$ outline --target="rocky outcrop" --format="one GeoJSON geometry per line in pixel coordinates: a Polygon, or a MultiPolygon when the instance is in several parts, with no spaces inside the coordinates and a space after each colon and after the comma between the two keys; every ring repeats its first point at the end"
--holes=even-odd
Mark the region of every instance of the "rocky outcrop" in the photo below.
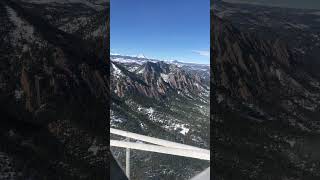
{"type": "Polygon", "coordinates": [[[204,78],[203,80],[198,74],[194,73],[190,73],[184,70],[173,64],[168,64],[160,61],[158,62],[147,62],[142,65],[134,72],[130,72],[124,67],[121,64],[113,62],[114,66],[111,67],[111,75],[112,73],[111,82],[113,87],[111,87],[116,94],[120,97],[131,94],[131,95],[136,93],[146,97],[155,98],[159,99],[164,98],[170,93],[177,93],[180,91],[191,93],[196,95],[203,91],[203,89],[209,90],[204,78]]]}
{"type": "MultiPolygon", "coordinates": [[[[262,40],[253,33],[245,33],[237,29],[231,22],[212,15],[211,20],[211,61],[212,65],[211,84],[211,97],[213,97],[211,106],[212,128],[216,151],[214,156],[216,161],[214,175],[218,179],[274,179],[302,179],[306,177],[319,178],[320,167],[314,163],[319,163],[319,159],[312,157],[306,158],[306,151],[302,152],[292,142],[300,144],[300,146],[311,139],[319,139],[318,133],[320,128],[318,119],[320,96],[319,79],[311,75],[309,71],[301,68],[300,60],[288,46],[285,42],[278,39],[272,40],[262,40]],[[306,168],[311,166],[315,168],[306,168]]],[[[315,153],[310,148],[307,153],[315,153]]]]}
{"type": "Polygon", "coordinates": [[[273,41],[275,42],[261,40],[250,34],[243,33],[234,28],[229,22],[222,21],[219,17],[213,16],[214,25],[213,32],[212,41],[214,44],[212,48],[212,57],[215,69],[214,76],[215,80],[214,81],[218,87],[222,87],[228,90],[235,97],[239,95],[240,98],[247,100],[254,98],[262,94],[270,88],[265,82],[272,81],[278,74],[272,69],[281,69],[281,71],[286,72],[294,65],[294,60],[292,55],[285,44],[279,40],[273,41]]]}

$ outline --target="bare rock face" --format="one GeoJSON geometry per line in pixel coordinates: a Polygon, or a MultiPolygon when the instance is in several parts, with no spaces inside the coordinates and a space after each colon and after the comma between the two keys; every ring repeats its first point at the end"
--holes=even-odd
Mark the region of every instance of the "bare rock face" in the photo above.
{"type": "Polygon", "coordinates": [[[234,97],[239,96],[244,99],[252,98],[262,93],[270,87],[266,85],[266,81],[270,81],[278,75],[271,69],[280,69],[285,72],[294,65],[294,60],[292,55],[285,44],[279,40],[272,42],[257,39],[254,35],[243,33],[234,28],[230,23],[223,21],[220,18],[213,16],[213,20],[215,25],[212,31],[214,35],[212,40],[214,44],[212,48],[212,57],[215,67],[214,65],[215,70],[213,78],[215,78],[214,83],[217,83],[217,86],[225,88],[232,93],[234,97]]]}
{"type": "MultiPolygon", "coordinates": [[[[267,177],[273,179],[303,179],[306,173],[308,177],[320,178],[320,167],[312,164],[315,162],[319,163],[319,158],[303,158],[303,153],[293,143],[303,144],[311,139],[319,139],[320,125],[318,118],[320,103],[320,89],[318,85],[320,81],[307,70],[302,68],[301,60],[285,42],[279,39],[267,40],[261,39],[253,33],[244,33],[233,26],[232,22],[212,15],[211,42],[211,61],[213,69],[211,75],[211,95],[214,99],[211,112],[215,136],[216,160],[216,167],[218,167],[214,173],[217,179],[233,179],[228,174],[235,175],[241,179],[263,179],[267,177]],[[281,163],[271,163],[277,159],[282,159],[281,163]],[[312,165],[314,169],[304,168],[312,165]]],[[[314,153],[310,148],[308,153],[314,153]]]]}
{"type": "Polygon", "coordinates": [[[121,64],[113,62],[113,66],[111,68],[112,75],[111,79],[113,88],[111,87],[118,96],[122,97],[126,94],[132,94],[136,93],[144,96],[157,99],[166,97],[167,94],[171,92],[186,91],[197,94],[203,90],[200,88],[208,88],[203,79],[198,75],[194,73],[189,73],[173,64],[168,64],[160,61],[158,62],[147,62],[142,65],[134,72],[130,72],[124,68],[121,64]]]}
{"type": "Polygon", "coordinates": [[[32,97],[30,85],[30,82],[28,76],[28,75],[24,68],[22,69],[21,78],[21,86],[25,95],[25,100],[26,110],[30,112],[32,112],[33,111],[32,102],[31,103],[32,97]]]}
{"type": "MultiPolygon", "coordinates": [[[[111,56],[111,92],[113,100],[111,103],[111,117],[110,126],[132,132],[165,139],[173,139],[173,141],[180,142],[205,148],[209,148],[209,106],[210,102],[209,97],[209,79],[205,75],[209,74],[209,65],[201,65],[197,64],[167,61],[160,61],[155,59],[139,58],[128,56],[116,55],[118,56],[111,56]]],[[[154,157],[157,161],[156,165],[153,158],[150,159],[148,154],[141,153],[133,158],[132,179],[151,179],[158,176],[159,172],[162,174],[160,179],[174,179],[178,177],[181,179],[189,179],[203,169],[209,166],[208,162],[200,162],[196,164],[191,159],[190,163],[177,157],[168,158],[165,156],[154,157]],[[184,164],[182,168],[177,164],[184,164]],[[140,159],[145,159],[142,164],[140,159]],[[169,174],[167,170],[170,170],[169,174]]],[[[117,148],[111,148],[113,154],[120,160],[125,157],[117,148]]]]}

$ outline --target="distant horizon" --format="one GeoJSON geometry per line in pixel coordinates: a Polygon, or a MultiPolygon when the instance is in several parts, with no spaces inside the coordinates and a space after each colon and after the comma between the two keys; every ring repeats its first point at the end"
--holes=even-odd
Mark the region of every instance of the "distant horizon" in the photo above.
{"type": "Polygon", "coordinates": [[[166,60],[170,59],[188,63],[210,64],[210,0],[193,0],[187,1],[179,0],[175,1],[165,0],[160,1],[138,0],[119,0],[115,1],[111,1],[110,34],[110,47],[112,52],[119,54],[142,54],[153,59],[166,60]]]}
{"type": "Polygon", "coordinates": [[[305,1],[297,0],[222,0],[222,1],[230,3],[236,3],[247,4],[264,6],[273,7],[293,8],[298,9],[305,9],[316,10],[320,10],[320,1],[317,2],[313,0],[303,0],[305,1]]]}
{"type": "MultiPolygon", "coordinates": [[[[210,61],[209,63],[204,63],[206,62],[203,63],[195,61],[189,60],[190,61],[185,61],[178,59],[173,59],[171,58],[167,59],[163,59],[152,57],[146,56],[145,54],[145,57],[146,59],[155,60],[167,62],[170,61],[176,61],[181,63],[185,63],[204,65],[210,65],[210,61]]],[[[137,56],[139,56],[139,54],[124,54],[112,52],[110,52],[110,56],[125,56],[129,57],[142,58],[137,56]]]]}

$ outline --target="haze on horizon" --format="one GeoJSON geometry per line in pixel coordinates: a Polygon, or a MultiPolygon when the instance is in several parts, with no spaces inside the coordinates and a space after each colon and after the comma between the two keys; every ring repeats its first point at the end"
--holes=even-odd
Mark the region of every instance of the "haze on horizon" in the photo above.
{"type": "Polygon", "coordinates": [[[253,4],[265,6],[284,7],[289,8],[308,9],[320,10],[320,1],[312,0],[271,0],[223,0],[224,2],[237,3],[253,4]]]}
{"type": "Polygon", "coordinates": [[[210,64],[210,0],[192,0],[188,1],[182,0],[177,0],[173,1],[169,0],[154,1],[146,0],[113,0],[110,5],[110,48],[112,53],[127,55],[136,55],[143,54],[147,57],[162,60],[177,60],[183,62],[195,62],[205,64],[210,64]]]}

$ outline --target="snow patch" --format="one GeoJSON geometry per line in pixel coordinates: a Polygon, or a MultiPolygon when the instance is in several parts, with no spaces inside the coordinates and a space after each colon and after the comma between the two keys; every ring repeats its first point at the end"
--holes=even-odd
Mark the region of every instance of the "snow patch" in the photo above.
{"type": "Polygon", "coordinates": [[[150,115],[152,115],[154,113],[154,109],[151,107],[147,109],[146,108],[146,113],[150,115]]]}
{"type": "Polygon", "coordinates": [[[118,78],[123,76],[122,71],[112,63],[113,73],[114,76],[118,78]]]}
{"type": "Polygon", "coordinates": [[[165,126],[164,124],[164,128],[169,129],[167,130],[172,130],[177,131],[178,129],[179,133],[182,133],[180,134],[185,135],[189,132],[190,128],[188,128],[186,124],[172,123],[170,125],[166,124],[165,126]]]}
{"type": "Polygon", "coordinates": [[[168,83],[169,81],[168,82],[169,76],[170,75],[162,73],[160,74],[163,80],[168,83]]]}
{"type": "MultiPolygon", "coordinates": [[[[173,123],[172,125],[172,129],[175,130],[179,130],[181,134],[186,135],[189,131],[190,129],[186,126],[188,125],[184,124],[173,123]]],[[[167,126],[167,128],[170,128],[170,126],[167,126]]]]}
{"type": "Polygon", "coordinates": [[[298,29],[302,29],[301,30],[309,28],[309,26],[304,24],[296,24],[288,22],[285,23],[285,25],[287,25],[288,28],[288,26],[291,27],[298,29]]]}
{"type": "Polygon", "coordinates": [[[92,152],[94,155],[98,155],[97,154],[99,150],[99,148],[96,144],[96,140],[94,140],[94,141],[90,147],[89,146],[88,152],[92,152]]]}
{"type": "Polygon", "coordinates": [[[181,126],[176,126],[181,129],[180,133],[184,135],[185,135],[189,132],[189,128],[185,127],[185,125],[179,125],[181,126]]]}
{"type": "Polygon", "coordinates": [[[143,68],[136,73],[138,74],[143,74],[144,72],[144,68],[143,68]]]}
{"type": "Polygon", "coordinates": [[[144,124],[140,122],[140,126],[142,129],[146,129],[145,128],[144,124]]]}
{"type": "Polygon", "coordinates": [[[16,99],[16,100],[20,100],[21,99],[23,94],[23,90],[19,89],[14,91],[14,95],[16,99]]]}
{"type": "Polygon", "coordinates": [[[24,39],[28,41],[28,42],[32,42],[34,39],[34,28],[29,24],[20,18],[16,12],[11,7],[7,6],[6,5],[6,9],[8,13],[9,17],[9,18],[14,25],[15,26],[15,30],[13,31],[11,35],[14,45],[15,45],[19,44],[17,43],[19,39],[24,39]]]}
{"type": "Polygon", "coordinates": [[[286,141],[290,146],[292,149],[296,143],[296,141],[294,140],[286,140],[286,141]]]}
{"type": "Polygon", "coordinates": [[[221,103],[224,99],[223,95],[219,94],[218,93],[217,99],[218,103],[221,103]]]}
{"type": "Polygon", "coordinates": [[[128,67],[128,69],[127,70],[131,72],[137,71],[136,70],[140,67],[134,66],[132,67],[128,67]]]}

